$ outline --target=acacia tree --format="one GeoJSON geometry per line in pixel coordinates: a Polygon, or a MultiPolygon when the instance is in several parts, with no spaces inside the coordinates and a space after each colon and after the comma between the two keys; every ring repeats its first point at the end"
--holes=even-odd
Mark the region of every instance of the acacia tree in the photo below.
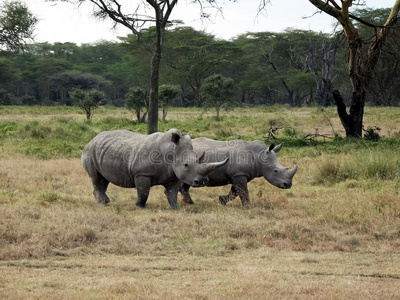
{"type": "MultiPolygon", "coordinates": [[[[362,138],[364,108],[367,92],[370,85],[375,67],[388,37],[389,33],[397,22],[400,8],[400,0],[396,0],[389,15],[383,25],[377,25],[366,21],[350,13],[350,7],[359,3],[359,1],[349,0],[340,0],[341,7],[335,0],[307,0],[321,11],[331,16],[337,20],[342,27],[347,40],[348,48],[348,54],[347,71],[352,87],[352,95],[349,112],[348,112],[343,98],[339,90],[334,88],[331,82],[332,95],[336,104],[339,117],[348,137],[362,138]],[[375,35],[373,39],[363,39],[358,29],[353,22],[359,22],[364,25],[375,28],[375,35]],[[368,49],[364,49],[364,45],[368,43],[369,40],[369,45],[368,49]]],[[[260,5],[260,10],[265,8],[267,4],[271,0],[261,0],[260,5]]]]}
{"type": "Polygon", "coordinates": [[[195,94],[199,105],[203,106],[203,100],[201,92],[201,87],[204,79],[214,73],[224,63],[228,63],[227,57],[231,51],[228,46],[231,43],[222,41],[216,41],[214,36],[203,32],[197,31],[190,27],[180,27],[167,32],[168,39],[166,42],[165,57],[171,68],[177,76],[177,80],[185,81],[184,85],[190,87],[191,91],[195,94]]]}
{"type": "Polygon", "coordinates": [[[146,116],[148,112],[148,105],[146,100],[147,98],[145,90],[141,88],[137,87],[133,87],[132,89],[131,87],[125,97],[125,104],[126,108],[135,114],[139,123],[144,123],[146,119],[146,116]]]}
{"type": "Polygon", "coordinates": [[[234,93],[234,82],[232,78],[226,78],[219,74],[214,74],[205,79],[201,89],[206,98],[205,107],[212,107],[216,109],[216,120],[219,121],[220,108],[224,108],[227,110],[233,107],[235,100],[233,97],[234,93]]]}
{"type": "Polygon", "coordinates": [[[352,85],[352,96],[349,113],[348,114],[344,100],[339,90],[333,88],[333,97],[336,104],[339,117],[346,132],[346,137],[362,137],[364,108],[365,104],[366,95],[372,79],[374,69],[379,59],[383,47],[391,29],[395,25],[397,21],[400,8],[400,0],[396,0],[387,19],[383,25],[376,25],[365,21],[351,14],[349,10],[355,0],[343,0],[340,7],[334,0],[322,1],[324,0],[309,0],[315,7],[338,20],[343,28],[348,44],[348,65],[347,70],[350,81],[352,85]],[[352,24],[355,20],[367,26],[374,27],[376,32],[375,36],[370,43],[367,52],[363,50],[366,41],[362,37],[358,29],[352,24]]]}
{"type": "Polygon", "coordinates": [[[167,112],[168,107],[170,103],[180,92],[180,87],[176,85],[166,84],[159,86],[159,98],[161,106],[163,110],[162,118],[164,122],[166,120],[167,112]]]}
{"type": "Polygon", "coordinates": [[[93,112],[101,103],[105,99],[105,95],[104,92],[100,91],[101,90],[93,89],[88,91],[84,91],[80,89],[76,89],[71,92],[71,97],[77,101],[76,104],[79,107],[86,113],[86,117],[88,121],[91,120],[93,112]]]}
{"type": "Polygon", "coordinates": [[[33,39],[33,32],[38,21],[38,20],[29,10],[27,6],[19,1],[13,1],[11,2],[5,2],[0,8],[0,48],[4,47],[9,50],[15,51],[23,49],[25,44],[25,39],[33,39]]]}
{"type": "MultiPolygon", "coordinates": [[[[94,6],[94,15],[102,19],[109,18],[115,22],[115,25],[120,24],[128,28],[140,41],[141,35],[140,29],[148,25],[155,26],[156,31],[155,38],[154,49],[149,49],[152,53],[151,64],[150,87],[148,113],[148,134],[158,131],[158,94],[159,76],[162,48],[164,37],[165,29],[168,23],[170,23],[169,18],[178,0],[157,0],[133,1],[127,4],[120,0],[47,0],[50,1],[67,1],[79,4],[86,2],[91,2],[94,6]],[[147,13],[148,9],[153,10],[153,16],[147,13]],[[145,4],[144,8],[141,6],[145,4]]],[[[207,2],[212,6],[218,8],[216,0],[194,0],[198,3],[207,2]]],[[[207,17],[202,11],[201,16],[207,17]]],[[[200,5],[201,9],[204,6],[200,5]]]]}

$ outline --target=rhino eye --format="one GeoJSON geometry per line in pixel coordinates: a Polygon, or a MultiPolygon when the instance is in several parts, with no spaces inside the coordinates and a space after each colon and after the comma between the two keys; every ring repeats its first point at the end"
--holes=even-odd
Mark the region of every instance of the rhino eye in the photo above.
{"type": "Polygon", "coordinates": [[[183,165],[186,167],[188,167],[188,164],[186,163],[183,165]]]}
{"type": "Polygon", "coordinates": [[[273,171],[276,173],[278,173],[278,170],[276,169],[273,171]]]}

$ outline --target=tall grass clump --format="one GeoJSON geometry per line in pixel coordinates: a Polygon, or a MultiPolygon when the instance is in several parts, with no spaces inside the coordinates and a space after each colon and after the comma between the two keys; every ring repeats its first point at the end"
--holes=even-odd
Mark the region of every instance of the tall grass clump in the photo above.
{"type": "Polygon", "coordinates": [[[183,132],[192,134],[193,136],[197,136],[198,134],[211,129],[212,125],[216,123],[215,118],[209,117],[197,116],[199,117],[189,119],[169,120],[160,121],[159,126],[159,131],[166,131],[172,128],[177,128],[183,132]]]}
{"type": "Polygon", "coordinates": [[[52,130],[50,126],[39,123],[39,121],[35,120],[30,122],[24,126],[24,130],[26,137],[34,138],[35,139],[42,139],[51,134],[52,130]]]}
{"type": "Polygon", "coordinates": [[[360,164],[363,164],[364,172],[366,178],[371,178],[385,180],[391,180],[400,179],[400,157],[395,155],[391,152],[375,154],[370,154],[369,156],[362,158],[358,158],[360,164]],[[362,163],[365,162],[365,164],[362,163]]]}
{"type": "Polygon", "coordinates": [[[313,177],[313,181],[317,184],[333,184],[350,179],[355,179],[360,178],[360,169],[356,167],[353,160],[348,157],[346,157],[339,159],[337,157],[327,156],[322,156],[317,163],[317,167],[313,177]]]}
{"type": "Polygon", "coordinates": [[[101,119],[94,122],[92,121],[93,122],[95,126],[97,126],[101,127],[101,130],[104,131],[114,130],[121,129],[128,129],[132,130],[137,126],[134,126],[138,123],[134,121],[127,118],[121,117],[118,118],[114,117],[106,117],[101,119]]]}
{"type": "Polygon", "coordinates": [[[374,179],[379,180],[393,180],[400,179],[400,158],[392,153],[390,150],[378,151],[360,151],[352,155],[333,156],[323,155],[316,161],[316,169],[313,176],[314,183],[321,184],[333,184],[348,180],[374,179]]]}

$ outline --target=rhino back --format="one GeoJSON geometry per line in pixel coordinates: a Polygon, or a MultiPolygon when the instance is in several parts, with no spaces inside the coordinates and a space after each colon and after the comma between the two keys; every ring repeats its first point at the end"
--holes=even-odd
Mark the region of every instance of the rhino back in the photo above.
{"type": "Polygon", "coordinates": [[[155,133],[151,135],[144,135],[125,130],[117,130],[113,131],[105,131],[96,136],[85,148],[82,155],[82,161],[85,167],[94,169],[102,175],[107,180],[119,186],[126,187],[135,187],[135,176],[140,175],[153,176],[154,180],[153,184],[158,184],[158,181],[163,181],[165,177],[169,177],[174,176],[172,171],[168,170],[168,166],[162,160],[162,153],[168,145],[163,139],[163,133],[155,133]],[[150,159],[151,154],[153,159],[150,159]]]}
{"type": "Polygon", "coordinates": [[[198,138],[192,140],[193,146],[196,152],[200,153],[205,150],[205,162],[214,162],[219,161],[227,157],[230,157],[228,163],[208,174],[210,186],[216,186],[230,184],[233,177],[245,175],[250,180],[261,175],[261,167],[259,163],[259,154],[267,148],[265,144],[261,141],[257,141],[249,142],[241,140],[222,141],[218,141],[206,138],[198,138]]]}

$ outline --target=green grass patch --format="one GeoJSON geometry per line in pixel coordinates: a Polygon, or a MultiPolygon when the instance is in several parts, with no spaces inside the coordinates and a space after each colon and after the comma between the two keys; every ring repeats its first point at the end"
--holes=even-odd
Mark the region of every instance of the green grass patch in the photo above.
{"type": "MultiPolygon", "coordinates": [[[[263,140],[268,145],[272,143],[284,143],[285,154],[291,158],[302,157],[318,157],[324,154],[337,155],[351,155],[357,152],[366,150],[379,153],[383,150],[399,154],[400,144],[400,139],[394,136],[384,137],[378,142],[355,139],[348,139],[339,137],[332,139],[303,140],[305,123],[321,123],[334,115],[334,109],[319,110],[314,108],[302,108],[296,109],[278,106],[236,109],[234,113],[223,115],[220,121],[216,121],[214,115],[206,115],[199,109],[170,108],[171,119],[159,122],[159,131],[163,132],[175,127],[185,133],[189,133],[194,138],[204,136],[220,140],[236,138],[247,140],[263,140]],[[271,124],[278,126],[291,126],[279,130],[276,134],[277,139],[271,140],[266,140],[271,124]]],[[[45,159],[67,157],[79,157],[84,146],[101,131],[107,130],[126,129],[145,134],[147,133],[147,124],[134,121],[126,114],[124,109],[105,106],[98,109],[93,120],[87,121],[80,117],[80,111],[75,107],[15,107],[11,106],[1,108],[0,115],[10,116],[10,120],[0,121],[0,153],[16,153],[45,159]],[[26,116],[34,116],[34,120],[26,116]]],[[[396,168],[392,161],[388,165],[378,161],[369,163],[363,172],[370,177],[376,176],[380,177],[393,176],[394,171],[390,168],[396,168]]],[[[347,170],[341,164],[326,162],[324,168],[331,169],[336,180],[344,180],[358,176],[357,171],[347,170]]],[[[397,110],[384,110],[390,117],[399,115],[397,110]]],[[[392,133],[399,129],[392,129],[392,133]]]]}

